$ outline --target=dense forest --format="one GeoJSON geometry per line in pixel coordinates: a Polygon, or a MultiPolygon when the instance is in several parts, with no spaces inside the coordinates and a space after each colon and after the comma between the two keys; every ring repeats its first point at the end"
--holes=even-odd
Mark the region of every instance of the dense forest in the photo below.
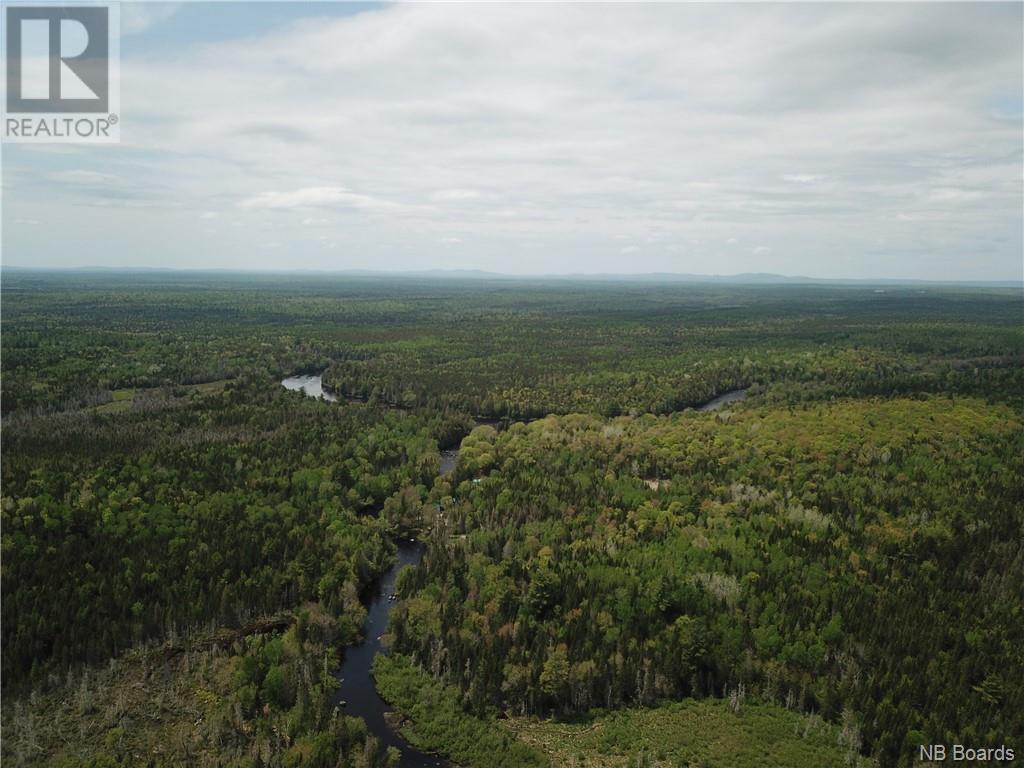
{"type": "Polygon", "coordinates": [[[561,722],[580,746],[571,759],[585,766],[602,749],[648,765],[730,764],[729,757],[689,743],[655,749],[695,719],[720,734],[748,727],[782,766],[874,761],[884,766],[910,764],[920,743],[1024,746],[1024,305],[1018,291],[982,288],[595,283],[192,274],[4,271],[3,280],[2,652],[3,758],[15,764],[134,765],[161,743],[153,764],[383,766],[399,760],[329,702],[339,655],[361,633],[364,591],[393,559],[395,536],[422,535],[429,546],[420,567],[401,572],[378,686],[406,718],[410,740],[465,765],[559,765],[566,755],[548,743],[561,722]],[[281,388],[281,378],[317,372],[340,402],[321,402],[281,388]],[[692,410],[721,392],[745,388],[747,399],[711,413],[692,410]],[[454,473],[440,475],[440,450],[461,445],[454,473]],[[140,689],[161,697],[163,716],[148,719],[140,689]],[[591,731],[619,735],[591,745],[591,731]]]}
{"type": "Polygon", "coordinates": [[[137,641],[210,622],[241,621],[256,613],[279,611],[307,600],[319,600],[355,633],[360,621],[348,622],[349,613],[360,613],[359,589],[380,571],[392,550],[385,520],[362,512],[378,509],[400,489],[433,480],[438,464],[437,445],[428,420],[405,419],[381,410],[332,408],[274,388],[249,388],[240,383],[183,404],[172,398],[122,413],[100,415],[75,412],[12,420],[5,431],[5,489],[20,489],[3,500],[4,580],[16,586],[4,599],[4,680],[13,682],[82,660],[99,661],[137,641]]]}
{"type": "Polygon", "coordinates": [[[457,476],[434,487],[440,505],[433,522],[433,547],[420,570],[405,574],[393,628],[395,648],[411,654],[430,672],[457,685],[471,710],[504,709],[518,715],[568,714],[689,697],[746,696],[820,714],[832,722],[861,713],[861,737],[885,762],[894,762],[928,735],[952,733],[969,742],[1013,743],[1024,723],[1024,636],[1020,619],[1023,571],[1024,427],[1014,410],[977,401],[928,396],[918,399],[861,400],[779,409],[744,407],[732,412],[607,420],[586,416],[552,417],[499,432],[480,426],[464,442],[457,476]]]}

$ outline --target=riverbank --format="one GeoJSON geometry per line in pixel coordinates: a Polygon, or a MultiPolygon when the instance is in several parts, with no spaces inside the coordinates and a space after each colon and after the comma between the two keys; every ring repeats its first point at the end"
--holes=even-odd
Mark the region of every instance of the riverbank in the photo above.
{"type": "Polygon", "coordinates": [[[398,720],[400,732],[421,749],[446,752],[460,765],[469,768],[549,768],[553,764],[536,749],[517,740],[515,736],[496,722],[475,717],[464,711],[458,691],[433,679],[415,666],[407,656],[395,654],[377,657],[374,666],[376,683],[383,696],[394,704],[401,716],[398,720]]]}
{"type": "MultiPolygon", "coordinates": [[[[435,753],[443,752],[467,766],[542,766],[550,764],[536,751],[510,739],[506,731],[463,712],[455,692],[413,669],[407,658],[390,658],[382,654],[381,638],[387,629],[394,598],[394,585],[400,570],[407,566],[417,567],[423,556],[425,545],[411,541],[399,541],[396,562],[371,587],[366,601],[367,615],[363,629],[363,641],[345,648],[342,663],[336,674],[339,686],[333,701],[349,715],[362,718],[368,729],[383,745],[400,753],[398,768],[431,768],[448,764],[435,753]],[[402,715],[397,720],[388,703],[392,702],[402,715]]],[[[288,377],[280,383],[288,390],[301,392],[309,397],[334,402],[339,400],[336,394],[324,388],[321,375],[312,374],[288,377]]],[[[698,411],[712,411],[746,398],[746,389],[725,392],[698,407],[698,411]]],[[[441,450],[440,475],[453,473],[458,463],[458,448],[441,450]]],[[[506,422],[485,422],[477,420],[478,425],[486,423],[496,426],[506,422]]]]}
{"type": "Polygon", "coordinates": [[[699,765],[711,768],[760,768],[771,765],[799,768],[839,765],[866,768],[875,764],[851,751],[838,726],[824,722],[820,716],[799,713],[777,705],[746,701],[737,704],[725,699],[687,699],[647,708],[630,708],[564,720],[517,717],[481,718],[465,713],[457,690],[432,679],[404,655],[380,656],[375,665],[377,686],[402,714],[397,724],[402,734],[422,748],[445,751],[466,768],[539,768],[584,765],[594,768],[631,768],[638,765],[699,765]]]}
{"type": "Polygon", "coordinates": [[[416,541],[399,541],[395,562],[371,587],[366,605],[367,615],[363,627],[363,640],[345,648],[341,665],[335,674],[339,684],[332,701],[347,715],[362,718],[368,730],[386,747],[396,749],[400,754],[398,768],[435,768],[448,765],[444,758],[418,749],[398,734],[389,721],[390,705],[379,695],[374,679],[374,660],[382,657],[382,637],[387,628],[390,612],[394,604],[395,582],[400,571],[406,567],[416,567],[423,557],[425,545],[416,541]]]}

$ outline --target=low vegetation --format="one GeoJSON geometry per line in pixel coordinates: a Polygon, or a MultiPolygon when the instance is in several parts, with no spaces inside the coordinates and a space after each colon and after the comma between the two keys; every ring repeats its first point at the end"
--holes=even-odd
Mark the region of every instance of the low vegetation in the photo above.
{"type": "Polygon", "coordinates": [[[336,665],[338,625],[321,606],[307,604],[284,622],[267,621],[266,625],[289,623],[287,631],[224,632],[195,636],[129,652],[101,668],[70,672],[47,692],[4,708],[4,762],[13,765],[47,764],[64,768],[104,768],[123,765],[192,766],[347,768],[388,768],[396,764],[396,755],[387,752],[366,730],[361,720],[345,717],[331,704],[336,682],[329,672],[336,665]]]}
{"type": "Polygon", "coordinates": [[[589,716],[568,722],[514,718],[502,722],[519,740],[540,750],[555,765],[570,768],[675,768],[680,765],[704,768],[817,768],[870,765],[871,761],[858,755],[854,732],[826,722],[819,716],[799,714],[775,705],[715,699],[706,699],[667,703],[650,708],[595,712],[589,716]]]}
{"type": "Polygon", "coordinates": [[[538,750],[519,741],[515,736],[492,719],[476,717],[464,710],[457,690],[434,680],[413,666],[408,657],[392,654],[377,656],[374,665],[374,674],[380,695],[395,706],[404,719],[397,721],[401,733],[410,743],[427,752],[446,753],[458,764],[470,768],[546,768],[552,765],[538,750]]]}

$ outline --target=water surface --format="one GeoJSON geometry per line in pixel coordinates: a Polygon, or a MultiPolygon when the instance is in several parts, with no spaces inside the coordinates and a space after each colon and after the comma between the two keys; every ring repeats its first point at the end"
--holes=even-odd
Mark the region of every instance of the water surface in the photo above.
{"type": "Polygon", "coordinates": [[[726,392],[697,407],[697,411],[712,411],[717,410],[730,403],[745,400],[747,393],[747,389],[739,389],[726,392]]]}
{"type": "MultiPolygon", "coordinates": [[[[370,586],[366,620],[363,627],[363,641],[345,648],[341,666],[335,675],[340,685],[334,696],[334,704],[341,707],[347,715],[363,718],[366,723],[368,731],[380,740],[385,747],[396,747],[401,753],[399,768],[430,768],[449,765],[444,758],[422,752],[413,747],[392,728],[384,716],[392,709],[378,694],[372,674],[373,658],[382,651],[381,637],[386,630],[393,605],[394,586],[398,572],[406,565],[418,566],[426,549],[422,543],[409,540],[398,541],[398,550],[395,563],[385,574],[370,586]]],[[[338,396],[324,390],[321,375],[300,375],[286,378],[281,383],[287,390],[300,391],[310,397],[334,402],[338,401],[338,396]]],[[[442,451],[441,473],[453,471],[459,450],[442,451]]]]}
{"type": "Polygon", "coordinates": [[[323,389],[322,378],[320,375],[300,375],[288,377],[282,380],[281,385],[288,390],[295,391],[301,391],[311,398],[318,399],[323,399],[327,401],[334,402],[338,400],[337,396],[323,389]]]}
{"type": "Polygon", "coordinates": [[[442,757],[424,753],[409,745],[388,723],[384,715],[392,708],[378,695],[372,675],[373,658],[382,651],[381,636],[386,630],[391,609],[395,603],[393,599],[395,580],[399,571],[406,565],[418,565],[426,548],[419,542],[403,541],[398,543],[398,551],[395,563],[371,588],[371,594],[367,607],[368,612],[364,627],[364,642],[346,647],[342,664],[336,675],[341,687],[335,693],[335,704],[344,702],[343,711],[348,715],[362,718],[367,724],[368,731],[377,737],[386,747],[393,746],[401,751],[400,768],[424,768],[448,765],[442,757]]]}
{"type": "Polygon", "coordinates": [[[459,449],[448,449],[440,452],[441,456],[440,471],[441,475],[449,474],[454,471],[458,459],[459,449]]]}

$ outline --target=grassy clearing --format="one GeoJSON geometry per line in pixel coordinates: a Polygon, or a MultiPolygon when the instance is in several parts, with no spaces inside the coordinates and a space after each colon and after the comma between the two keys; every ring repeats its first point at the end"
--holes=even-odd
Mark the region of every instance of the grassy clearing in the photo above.
{"type": "Polygon", "coordinates": [[[502,722],[518,739],[542,752],[555,765],[577,768],[694,767],[711,768],[825,768],[829,766],[872,765],[859,758],[854,759],[843,745],[840,730],[816,717],[801,715],[777,706],[746,703],[735,714],[725,700],[709,699],[668,703],[652,709],[632,709],[600,714],[578,722],[537,721],[524,718],[513,718],[502,722]]]}
{"type": "Polygon", "coordinates": [[[94,407],[96,413],[115,413],[125,411],[129,409],[136,392],[135,388],[126,388],[112,391],[112,401],[94,407]]]}
{"type": "Polygon", "coordinates": [[[118,389],[111,392],[112,397],[111,401],[93,407],[93,412],[106,414],[123,412],[130,409],[137,395],[145,394],[167,396],[178,398],[196,396],[203,397],[218,394],[223,391],[230,379],[221,379],[208,382],[170,387],[137,389],[133,388],[118,389]]]}
{"type": "Polygon", "coordinates": [[[436,682],[402,655],[379,656],[374,666],[378,689],[405,719],[399,724],[402,735],[421,749],[448,753],[458,764],[471,768],[501,766],[557,766],[564,768],[867,768],[875,764],[851,753],[839,727],[823,722],[820,717],[803,715],[775,705],[744,702],[735,713],[726,700],[710,699],[667,703],[652,709],[631,709],[609,712],[595,711],[591,717],[568,722],[524,718],[490,719],[476,718],[464,712],[456,689],[436,682]]]}
{"type": "Polygon", "coordinates": [[[424,751],[447,753],[458,765],[470,768],[546,768],[549,764],[537,749],[518,740],[494,721],[475,717],[463,711],[457,690],[433,680],[429,675],[413,666],[408,657],[394,654],[376,657],[374,670],[378,691],[405,719],[399,723],[399,731],[412,744],[424,751]]]}

